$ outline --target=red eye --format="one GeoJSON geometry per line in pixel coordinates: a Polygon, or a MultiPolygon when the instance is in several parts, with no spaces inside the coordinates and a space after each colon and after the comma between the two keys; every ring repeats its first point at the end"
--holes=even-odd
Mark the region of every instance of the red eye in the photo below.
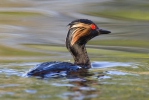
{"type": "Polygon", "coordinates": [[[91,24],[91,28],[92,30],[96,29],[96,26],[93,24],[91,24]]]}

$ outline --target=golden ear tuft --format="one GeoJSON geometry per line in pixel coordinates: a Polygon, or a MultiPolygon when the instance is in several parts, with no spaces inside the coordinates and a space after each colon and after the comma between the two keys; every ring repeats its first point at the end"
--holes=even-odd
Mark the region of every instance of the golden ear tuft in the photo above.
{"type": "Polygon", "coordinates": [[[72,38],[71,42],[71,46],[75,44],[81,37],[84,37],[90,34],[91,29],[90,25],[84,24],[82,25],[84,26],[80,25],[82,27],[77,27],[72,34],[73,35],[72,38]]]}
{"type": "Polygon", "coordinates": [[[71,42],[71,46],[77,41],[78,41],[81,36],[83,35],[82,32],[83,29],[79,28],[78,28],[71,34],[73,34],[71,42]]]}

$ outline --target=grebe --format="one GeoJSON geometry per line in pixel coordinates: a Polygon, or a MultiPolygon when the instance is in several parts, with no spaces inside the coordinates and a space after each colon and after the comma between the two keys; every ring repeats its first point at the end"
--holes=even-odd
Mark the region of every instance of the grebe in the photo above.
{"type": "Polygon", "coordinates": [[[87,53],[85,46],[86,43],[91,39],[101,34],[106,34],[111,33],[110,31],[101,29],[99,28],[98,27],[95,23],[90,20],[86,19],[77,19],[68,24],[69,28],[69,30],[66,39],[66,46],[69,51],[73,57],[74,59],[74,65],[73,63],[65,62],[54,61],[52,62],[44,62],[40,64],[37,65],[28,72],[25,74],[28,76],[33,76],[46,77],[48,74],[53,73],[60,73],[62,71],[66,71],[66,73],[75,72],[77,72],[89,69],[90,68],[91,68],[90,60],[87,53]]]}

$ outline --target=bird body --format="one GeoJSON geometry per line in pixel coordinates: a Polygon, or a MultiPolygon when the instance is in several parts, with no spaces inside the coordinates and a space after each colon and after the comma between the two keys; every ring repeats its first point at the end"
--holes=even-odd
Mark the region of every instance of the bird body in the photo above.
{"type": "Polygon", "coordinates": [[[77,71],[81,68],[80,67],[74,64],[67,62],[53,61],[51,62],[46,62],[39,64],[38,64],[27,73],[28,76],[34,76],[47,77],[48,74],[55,73],[60,73],[62,71],[66,71],[68,73],[73,71],[77,71]]]}
{"type": "Polygon", "coordinates": [[[91,39],[101,34],[107,34],[111,32],[109,31],[98,28],[98,26],[90,20],[86,19],[77,19],[68,24],[69,26],[69,30],[66,39],[66,46],[69,51],[73,57],[74,59],[74,63],[64,62],[55,61],[51,62],[45,62],[37,65],[26,73],[27,76],[37,76],[44,77],[49,74],[52,73],[58,73],[62,71],[66,71],[67,74],[73,72],[84,72],[88,69],[91,68],[90,60],[87,53],[85,46],[86,43],[91,39]]]}

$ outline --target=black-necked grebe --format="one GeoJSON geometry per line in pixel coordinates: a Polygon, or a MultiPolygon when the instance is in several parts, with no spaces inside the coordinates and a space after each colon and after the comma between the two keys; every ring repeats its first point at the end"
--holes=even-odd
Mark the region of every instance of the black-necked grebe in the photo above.
{"type": "Polygon", "coordinates": [[[61,62],[57,61],[51,62],[45,62],[37,65],[32,69],[28,72],[25,74],[28,76],[37,76],[44,77],[49,74],[52,73],[58,73],[62,71],[66,71],[66,73],[75,72],[89,69],[91,66],[89,58],[86,50],[85,45],[89,40],[101,34],[107,34],[112,32],[98,28],[98,26],[90,20],[86,19],[78,19],[73,21],[69,24],[69,30],[66,39],[66,46],[69,51],[73,57],[74,59],[74,64],[67,62],[61,62]]]}

